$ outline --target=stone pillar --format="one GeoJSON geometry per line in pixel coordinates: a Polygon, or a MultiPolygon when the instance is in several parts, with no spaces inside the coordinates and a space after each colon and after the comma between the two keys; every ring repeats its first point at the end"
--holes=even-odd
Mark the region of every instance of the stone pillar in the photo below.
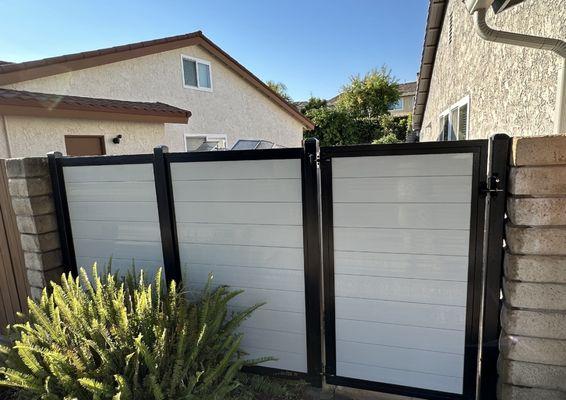
{"type": "Polygon", "coordinates": [[[38,297],[48,281],[57,279],[63,271],[56,216],[52,196],[52,189],[47,162],[47,158],[36,157],[32,158],[6,159],[6,171],[9,182],[9,189],[20,235],[31,296],[38,297]]]}
{"type": "Polygon", "coordinates": [[[506,400],[551,400],[566,399],[566,136],[514,138],[512,147],[506,234],[507,248],[504,265],[504,307],[502,311],[502,332],[500,342],[499,372],[500,376],[500,398],[506,400]]]}

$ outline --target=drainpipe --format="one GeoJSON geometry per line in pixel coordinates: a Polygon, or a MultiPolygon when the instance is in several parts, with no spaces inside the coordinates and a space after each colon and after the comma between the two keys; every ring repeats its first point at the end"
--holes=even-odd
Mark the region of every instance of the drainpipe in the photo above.
{"type": "Polygon", "coordinates": [[[559,70],[556,99],[554,133],[566,133],[566,42],[561,40],[503,31],[493,29],[489,27],[486,21],[486,9],[478,9],[474,14],[474,22],[479,36],[485,40],[500,43],[551,51],[557,54],[562,58],[559,70]]]}

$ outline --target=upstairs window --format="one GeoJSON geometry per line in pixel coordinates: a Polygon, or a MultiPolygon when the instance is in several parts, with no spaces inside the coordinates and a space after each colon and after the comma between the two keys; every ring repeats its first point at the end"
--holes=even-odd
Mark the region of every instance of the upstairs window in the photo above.
{"type": "Polygon", "coordinates": [[[212,91],[211,67],[210,62],[186,56],[182,56],[182,62],[184,86],[188,88],[198,89],[208,91],[212,91]]]}
{"type": "Polygon", "coordinates": [[[403,110],[403,99],[401,98],[399,98],[399,100],[391,105],[390,104],[389,110],[392,111],[396,111],[403,110]]]}
{"type": "Polygon", "coordinates": [[[469,95],[465,97],[440,114],[439,119],[439,130],[438,141],[466,140],[468,136],[469,95]]]}

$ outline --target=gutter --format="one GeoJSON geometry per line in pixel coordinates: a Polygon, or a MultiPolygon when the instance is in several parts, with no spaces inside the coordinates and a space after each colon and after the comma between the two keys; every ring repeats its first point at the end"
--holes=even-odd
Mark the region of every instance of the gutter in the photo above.
{"type": "Polygon", "coordinates": [[[555,110],[554,131],[557,134],[566,132],[566,42],[558,39],[549,38],[491,29],[486,22],[486,9],[478,9],[474,14],[474,24],[478,34],[483,40],[494,42],[551,51],[560,56],[562,60],[558,75],[558,79],[555,110]]]}

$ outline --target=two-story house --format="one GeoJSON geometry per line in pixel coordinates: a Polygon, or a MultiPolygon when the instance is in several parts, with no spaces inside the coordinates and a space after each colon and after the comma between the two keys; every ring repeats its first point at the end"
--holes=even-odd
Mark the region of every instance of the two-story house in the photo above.
{"type": "Polygon", "coordinates": [[[297,110],[238,62],[200,32],[86,52],[20,63],[0,62],[0,157],[40,156],[49,151],[60,151],[69,155],[148,153],[158,144],[168,145],[171,151],[186,151],[229,148],[239,139],[263,140],[285,147],[300,146],[304,129],[313,129],[312,123],[297,110]]]}

